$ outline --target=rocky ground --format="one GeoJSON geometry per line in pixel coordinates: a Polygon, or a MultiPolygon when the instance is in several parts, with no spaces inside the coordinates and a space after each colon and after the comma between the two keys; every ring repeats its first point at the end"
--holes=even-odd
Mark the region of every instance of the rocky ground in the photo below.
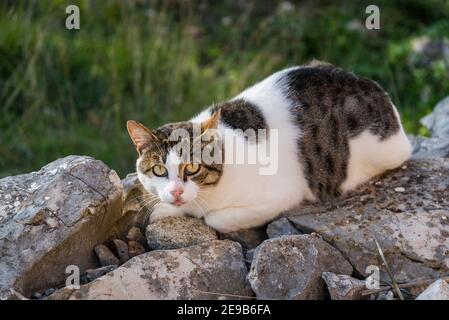
{"type": "Polygon", "coordinates": [[[100,161],[87,157],[71,156],[50,163],[39,171],[0,180],[0,298],[7,299],[330,299],[342,300],[365,299],[449,299],[449,286],[446,282],[449,271],[449,97],[439,103],[432,114],[422,120],[432,133],[431,137],[410,137],[414,147],[414,158],[397,169],[373,180],[331,206],[309,204],[281,214],[279,218],[264,227],[220,235],[197,219],[185,217],[167,218],[149,225],[144,193],[134,174],[121,181],[115,172],[100,161]],[[80,278],[80,287],[74,287],[68,279],[80,278]],[[380,286],[372,286],[378,274],[380,286]]]}

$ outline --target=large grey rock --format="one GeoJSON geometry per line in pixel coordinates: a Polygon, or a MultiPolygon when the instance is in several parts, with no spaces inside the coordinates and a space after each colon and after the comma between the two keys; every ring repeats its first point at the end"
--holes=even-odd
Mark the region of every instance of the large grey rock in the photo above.
{"type": "Polygon", "coordinates": [[[432,284],[417,297],[416,300],[449,300],[449,285],[446,281],[439,279],[441,280],[438,280],[432,284]]]}
{"type": "Polygon", "coordinates": [[[122,185],[117,174],[103,163],[89,157],[70,156],[51,163],[36,172],[0,179],[0,296],[8,292],[11,287],[27,296],[38,290],[60,285],[66,278],[65,270],[68,265],[77,265],[82,273],[86,269],[98,267],[93,249],[96,244],[104,242],[110,235],[112,226],[121,216],[122,185]]]}
{"type": "Polygon", "coordinates": [[[374,241],[376,237],[385,255],[397,281],[410,281],[419,278],[436,278],[449,271],[449,159],[431,159],[410,161],[400,168],[366,184],[347,196],[330,208],[316,204],[304,207],[290,213],[289,218],[296,227],[304,232],[316,232],[340,251],[362,275],[368,276],[367,267],[371,265],[378,266],[381,271],[381,279],[389,281],[374,241]]]}
{"type": "Polygon", "coordinates": [[[332,272],[340,274],[352,274],[352,267],[342,256],[337,250],[318,237],[310,235],[291,235],[272,239],[266,240],[256,249],[248,277],[252,288],[256,294],[258,299],[324,299],[326,292],[324,282],[321,277],[322,272],[332,272]]]}
{"type": "Polygon", "coordinates": [[[235,298],[241,296],[248,297],[253,296],[250,287],[245,277],[247,272],[243,260],[241,246],[237,243],[229,241],[221,241],[217,240],[176,250],[159,250],[150,252],[134,257],[120,267],[100,278],[82,287],[78,290],[68,289],[62,289],[52,295],[50,299],[164,299],[216,299],[235,298]]]}
{"type": "Polygon", "coordinates": [[[147,226],[146,235],[149,247],[157,250],[174,249],[186,247],[217,239],[217,232],[205,224],[203,220],[189,217],[168,217],[155,221],[147,226]]]}
{"type": "Polygon", "coordinates": [[[413,154],[415,158],[438,157],[449,157],[449,96],[448,96],[437,104],[432,113],[428,115],[421,120],[422,124],[429,129],[432,135],[430,138],[419,136],[410,136],[413,148],[413,154]]]}
{"type": "Polygon", "coordinates": [[[328,272],[323,272],[322,277],[326,283],[330,296],[332,300],[357,300],[362,298],[360,292],[366,289],[365,281],[357,279],[347,275],[338,275],[334,273],[328,272]]]}

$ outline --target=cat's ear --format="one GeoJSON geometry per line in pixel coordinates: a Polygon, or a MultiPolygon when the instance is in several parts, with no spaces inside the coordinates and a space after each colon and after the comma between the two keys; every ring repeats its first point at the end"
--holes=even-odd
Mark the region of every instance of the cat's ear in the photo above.
{"type": "Polygon", "coordinates": [[[136,148],[137,152],[141,155],[144,148],[145,148],[153,141],[158,139],[156,135],[152,131],[141,124],[130,119],[127,123],[127,129],[132,141],[136,148]]]}
{"type": "Polygon", "coordinates": [[[201,123],[201,129],[202,133],[210,129],[217,129],[221,115],[221,110],[219,109],[212,114],[210,118],[205,121],[201,123]]]}

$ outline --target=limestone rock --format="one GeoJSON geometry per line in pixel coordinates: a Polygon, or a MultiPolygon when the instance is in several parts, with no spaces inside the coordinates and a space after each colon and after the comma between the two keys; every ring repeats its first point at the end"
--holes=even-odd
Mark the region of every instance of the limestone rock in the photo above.
{"type": "Polygon", "coordinates": [[[360,292],[366,289],[365,281],[357,279],[347,275],[338,275],[334,273],[328,272],[323,272],[322,277],[326,283],[329,292],[332,300],[356,300],[361,299],[360,292]]]}
{"type": "Polygon", "coordinates": [[[415,299],[417,300],[449,300],[449,285],[446,281],[439,279],[441,280],[438,280],[432,284],[415,299]]]}
{"type": "Polygon", "coordinates": [[[421,123],[429,129],[432,134],[430,138],[420,136],[410,137],[413,148],[413,154],[415,158],[438,157],[449,157],[449,96],[448,96],[437,104],[432,113],[421,119],[421,123]]]}
{"type": "Polygon", "coordinates": [[[13,288],[27,296],[35,292],[64,283],[66,277],[65,270],[68,265],[77,265],[81,271],[98,266],[92,248],[97,244],[108,240],[113,225],[121,216],[122,185],[117,174],[102,162],[89,157],[70,156],[55,161],[45,166],[40,171],[0,179],[0,297],[9,292],[9,288],[13,288]]]}
{"type": "Polygon", "coordinates": [[[366,270],[369,265],[374,265],[380,268],[382,280],[389,281],[374,241],[374,236],[378,240],[397,281],[411,281],[418,278],[437,278],[449,271],[449,159],[436,158],[410,161],[400,168],[368,183],[339,201],[331,208],[317,204],[302,207],[289,215],[289,219],[302,232],[316,232],[341,252],[351,263],[357,271],[365,277],[369,275],[366,270]]]}
{"type": "Polygon", "coordinates": [[[174,249],[186,247],[217,239],[217,232],[205,224],[202,220],[189,217],[168,217],[156,221],[153,223],[147,226],[146,235],[148,242],[149,248],[156,250],[174,249]]]}
{"type": "Polygon", "coordinates": [[[352,267],[342,256],[337,250],[318,237],[310,235],[291,235],[267,240],[265,241],[256,249],[248,277],[253,290],[256,294],[258,299],[323,299],[326,294],[324,282],[321,277],[322,272],[333,272],[339,274],[346,274],[350,275],[352,272],[352,267]]]}
{"type": "Polygon", "coordinates": [[[215,241],[174,250],[157,250],[140,255],[131,259],[120,267],[100,278],[88,284],[81,286],[80,290],[63,289],[53,294],[49,299],[181,299],[216,299],[235,298],[235,296],[253,296],[250,287],[245,277],[247,272],[243,260],[241,246],[237,243],[229,241],[215,241]]]}
{"type": "Polygon", "coordinates": [[[291,223],[286,217],[282,217],[270,223],[267,227],[266,232],[269,238],[275,238],[284,235],[297,235],[301,234],[291,223]]]}

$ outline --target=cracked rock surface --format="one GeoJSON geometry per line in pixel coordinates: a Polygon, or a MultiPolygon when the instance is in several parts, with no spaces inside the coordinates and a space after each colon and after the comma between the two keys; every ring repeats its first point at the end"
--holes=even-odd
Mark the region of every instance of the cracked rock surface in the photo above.
{"type": "Polygon", "coordinates": [[[25,295],[30,295],[33,291],[56,285],[61,285],[67,276],[64,271],[68,265],[77,265],[83,273],[84,269],[95,268],[97,264],[92,248],[97,244],[105,241],[110,234],[110,228],[121,216],[122,185],[117,174],[102,162],[89,157],[71,156],[52,162],[36,172],[0,179],[0,297],[8,293],[11,287],[25,295]]]}
{"type": "Polygon", "coordinates": [[[146,299],[216,299],[237,298],[241,296],[252,297],[252,291],[245,277],[247,272],[243,259],[241,246],[236,242],[216,240],[185,248],[170,250],[156,250],[135,257],[115,270],[96,280],[83,286],[78,290],[64,288],[51,295],[48,299],[146,299]]]}
{"type": "Polygon", "coordinates": [[[435,278],[447,273],[449,269],[449,159],[438,158],[409,161],[401,168],[369,182],[337,203],[332,208],[315,205],[305,206],[289,213],[289,220],[302,232],[315,232],[322,236],[325,240],[339,250],[361,275],[368,276],[367,269],[369,265],[379,266],[382,280],[389,280],[382,263],[374,241],[375,236],[383,250],[397,281],[408,281],[419,278],[435,278]]]}

